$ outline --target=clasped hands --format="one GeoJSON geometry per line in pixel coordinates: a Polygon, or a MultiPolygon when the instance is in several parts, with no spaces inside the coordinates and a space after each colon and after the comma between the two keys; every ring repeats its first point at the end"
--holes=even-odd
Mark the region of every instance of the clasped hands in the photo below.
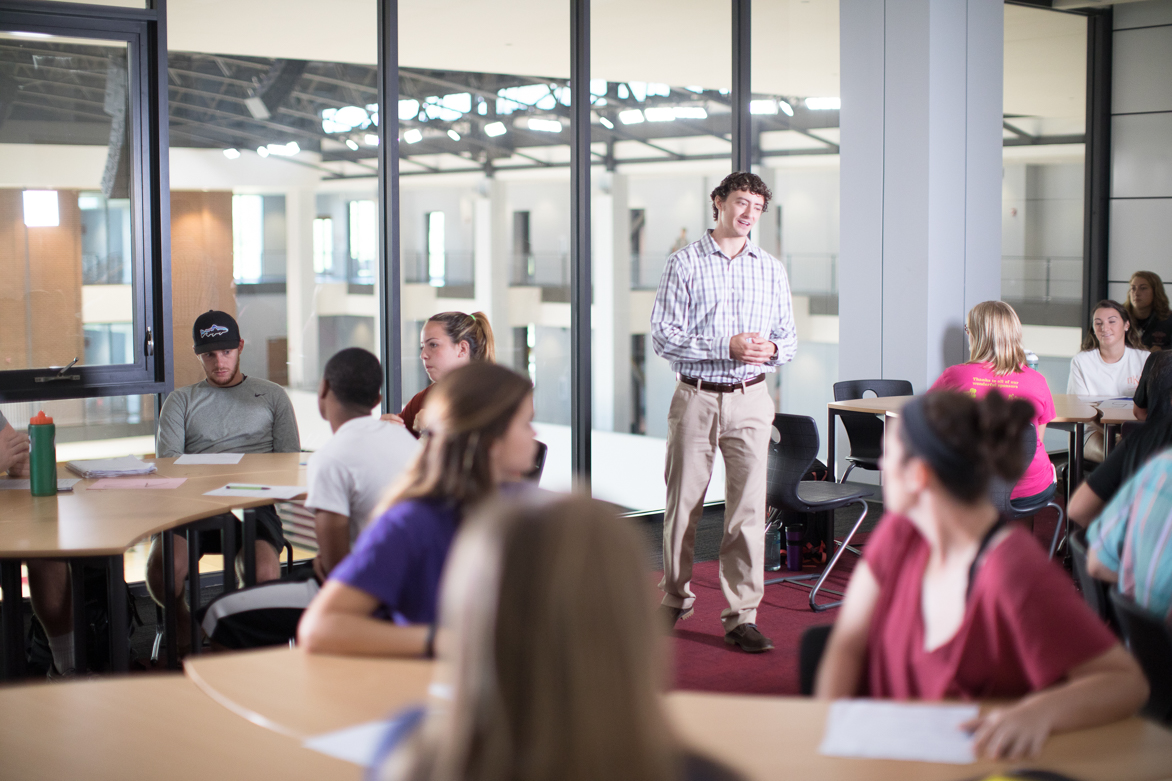
{"type": "Polygon", "coordinates": [[[745,363],[754,364],[762,364],[773,358],[777,349],[775,345],[760,333],[751,332],[734,335],[730,340],[729,349],[732,359],[745,363]]]}

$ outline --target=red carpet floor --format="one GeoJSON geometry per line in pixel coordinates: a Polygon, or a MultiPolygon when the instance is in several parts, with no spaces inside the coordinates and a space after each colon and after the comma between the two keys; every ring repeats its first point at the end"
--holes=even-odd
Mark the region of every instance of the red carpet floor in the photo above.
{"type": "MultiPolygon", "coordinates": [[[[795,695],[799,694],[798,647],[802,632],[809,626],[834,623],[838,609],[815,613],[808,607],[808,589],[788,584],[768,585],[758,613],[757,623],[762,632],[775,642],[775,650],[760,654],[747,654],[725,643],[719,616],[725,605],[718,578],[718,561],[696,563],[692,587],[697,596],[694,616],[677,623],[673,639],[675,689],[777,695],[795,695]]],[[[1035,535],[1047,548],[1056,523],[1056,512],[1048,509],[1035,518],[1035,535]]],[[[847,552],[826,585],[842,591],[858,557],[847,552]]],[[[819,602],[830,602],[839,598],[819,592],[819,602]]],[[[784,570],[776,573],[766,573],[766,580],[787,574],[784,570]]]]}

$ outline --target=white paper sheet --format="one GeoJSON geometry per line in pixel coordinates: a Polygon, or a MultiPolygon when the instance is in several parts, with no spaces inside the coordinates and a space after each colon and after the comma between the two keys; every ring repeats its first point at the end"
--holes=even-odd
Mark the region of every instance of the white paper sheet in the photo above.
{"type": "Polygon", "coordinates": [[[244,454],[236,453],[207,453],[203,454],[186,454],[178,457],[174,463],[177,465],[231,465],[238,464],[241,460],[244,454]]]}
{"type": "Polygon", "coordinates": [[[390,721],[380,720],[361,724],[332,732],[314,736],[304,741],[303,746],[333,757],[365,767],[370,766],[380,745],[390,726],[390,721]]]}
{"type": "Polygon", "coordinates": [[[114,477],[130,475],[141,475],[155,472],[157,468],[153,462],[145,462],[135,456],[125,456],[119,458],[97,459],[74,461],[70,461],[65,464],[70,470],[87,478],[114,477]]]}
{"type": "Polygon", "coordinates": [[[205,493],[204,495],[271,499],[276,500],[290,500],[307,493],[307,488],[299,486],[274,486],[253,484],[242,481],[238,483],[230,483],[220,488],[205,493]]]}
{"type": "MultiPolygon", "coordinates": [[[[0,490],[31,490],[31,483],[29,479],[5,479],[0,481],[0,490]]],[[[57,488],[58,492],[65,492],[72,491],[75,485],[80,482],[80,478],[58,478],[57,483],[57,488]]]]}
{"type": "Polygon", "coordinates": [[[960,728],[961,724],[977,716],[980,709],[975,705],[944,705],[909,703],[861,699],[845,699],[833,702],[828,713],[824,737],[819,750],[824,755],[846,757],[919,761],[958,764],[966,764],[974,762],[971,736],[960,728]]]}

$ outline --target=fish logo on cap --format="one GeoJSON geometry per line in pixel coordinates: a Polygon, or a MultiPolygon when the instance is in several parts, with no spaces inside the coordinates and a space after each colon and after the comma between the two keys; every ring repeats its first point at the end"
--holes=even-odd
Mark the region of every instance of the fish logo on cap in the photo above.
{"type": "Polygon", "coordinates": [[[205,329],[201,329],[199,333],[201,338],[215,338],[226,334],[230,331],[228,328],[215,324],[205,329]]]}

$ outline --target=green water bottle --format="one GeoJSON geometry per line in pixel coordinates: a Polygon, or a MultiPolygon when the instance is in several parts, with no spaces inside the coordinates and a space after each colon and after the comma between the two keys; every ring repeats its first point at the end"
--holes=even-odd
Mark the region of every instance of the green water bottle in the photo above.
{"type": "Polygon", "coordinates": [[[51,496],[57,494],[57,483],[55,441],[55,426],[52,419],[42,411],[29,420],[28,431],[30,446],[30,486],[32,496],[51,496]]]}

